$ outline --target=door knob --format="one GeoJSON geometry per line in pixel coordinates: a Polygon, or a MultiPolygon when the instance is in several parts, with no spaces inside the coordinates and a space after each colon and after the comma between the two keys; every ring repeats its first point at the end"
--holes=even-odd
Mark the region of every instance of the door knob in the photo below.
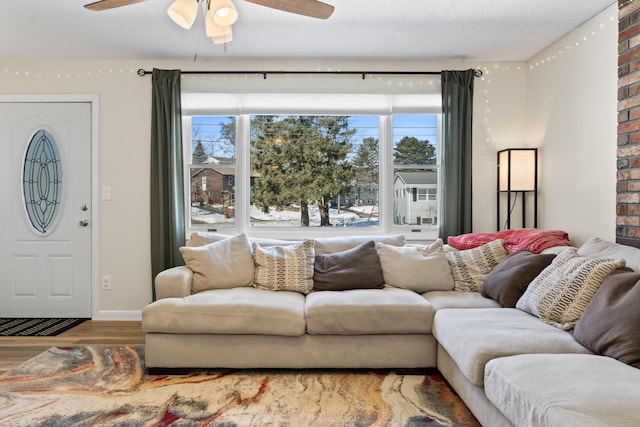
{"type": "Polygon", "coordinates": [[[89,221],[85,219],[79,221],[79,225],[83,227],[87,227],[89,223],[89,221]]]}

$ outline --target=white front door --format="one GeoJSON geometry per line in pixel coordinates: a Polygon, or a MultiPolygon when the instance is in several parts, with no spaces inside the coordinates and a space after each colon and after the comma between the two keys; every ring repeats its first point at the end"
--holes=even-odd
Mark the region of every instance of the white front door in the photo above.
{"type": "Polygon", "coordinates": [[[0,100],[0,227],[0,317],[91,317],[92,311],[92,115],[92,102],[4,102],[0,100]]]}

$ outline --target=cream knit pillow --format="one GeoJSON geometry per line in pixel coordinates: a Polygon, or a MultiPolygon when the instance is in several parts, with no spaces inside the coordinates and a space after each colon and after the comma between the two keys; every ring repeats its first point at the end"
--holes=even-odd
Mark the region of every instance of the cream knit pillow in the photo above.
{"type": "Polygon", "coordinates": [[[563,251],[530,283],[526,291],[518,301],[515,307],[538,317],[545,322],[564,330],[573,329],[580,317],[602,283],[614,270],[625,266],[625,261],[621,259],[605,259],[578,255],[575,247],[563,251]]]}

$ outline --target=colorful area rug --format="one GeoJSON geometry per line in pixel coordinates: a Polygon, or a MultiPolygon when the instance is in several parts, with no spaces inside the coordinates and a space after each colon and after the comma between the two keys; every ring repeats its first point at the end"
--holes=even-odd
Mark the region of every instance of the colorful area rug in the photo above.
{"type": "Polygon", "coordinates": [[[79,347],[54,347],[0,377],[0,425],[21,426],[270,426],[479,426],[476,420],[439,375],[410,375],[391,372],[324,370],[217,370],[206,372],[190,372],[184,375],[145,375],[143,347],[79,347]]]}
{"type": "Polygon", "coordinates": [[[54,336],[59,334],[80,324],[89,319],[84,318],[80,319],[74,318],[0,318],[0,336],[54,336]]]}

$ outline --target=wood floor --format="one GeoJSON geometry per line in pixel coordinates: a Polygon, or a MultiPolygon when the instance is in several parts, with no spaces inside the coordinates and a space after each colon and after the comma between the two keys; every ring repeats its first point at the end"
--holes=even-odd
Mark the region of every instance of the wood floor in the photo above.
{"type": "Polygon", "coordinates": [[[0,337],[0,375],[53,346],[94,345],[144,345],[144,334],[141,328],[141,321],[97,321],[89,320],[74,328],[53,337],[0,337]]]}

